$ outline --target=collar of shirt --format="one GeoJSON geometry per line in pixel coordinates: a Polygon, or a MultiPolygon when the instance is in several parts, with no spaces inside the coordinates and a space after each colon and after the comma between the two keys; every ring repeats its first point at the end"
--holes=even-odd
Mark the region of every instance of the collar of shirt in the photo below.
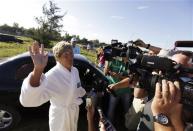
{"type": "Polygon", "coordinates": [[[70,71],[61,64],[62,63],[57,62],[57,65],[56,66],[60,68],[66,72],[70,73],[71,74],[73,69],[73,65],[71,68],[71,71],[70,71]]]}

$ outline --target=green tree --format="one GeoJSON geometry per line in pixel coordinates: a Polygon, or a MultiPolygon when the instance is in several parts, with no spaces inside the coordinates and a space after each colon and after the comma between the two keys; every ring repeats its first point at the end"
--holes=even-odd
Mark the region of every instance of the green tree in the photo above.
{"type": "Polygon", "coordinates": [[[6,24],[5,24],[1,26],[0,27],[0,33],[12,34],[13,29],[12,28],[12,27],[6,24]]]}
{"type": "Polygon", "coordinates": [[[22,35],[23,33],[24,32],[22,28],[20,28],[18,23],[14,22],[12,28],[12,33],[16,35],[22,35]]]}
{"type": "Polygon", "coordinates": [[[54,2],[50,1],[49,2],[49,7],[47,8],[45,4],[43,7],[43,13],[46,17],[48,22],[49,31],[56,31],[61,32],[61,28],[63,27],[62,23],[61,25],[60,22],[63,18],[66,13],[62,15],[58,14],[60,12],[60,8],[58,7],[57,6],[54,2]]]}
{"type": "Polygon", "coordinates": [[[60,9],[53,1],[49,1],[49,5],[44,4],[42,8],[43,16],[35,18],[38,24],[39,24],[39,28],[37,30],[36,35],[34,35],[34,39],[35,39],[41,42],[42,43],[47,44],[51,41],[49,40],[57,40],[61,39],[61,35],[60,32],[63,25],[59,23],[63,20],[62,19],[66,13],[62,15],[58,14],[59,12],[60,14],[60,9]]]}
{"type": "Polygon", "coordinates": [[[95,40],[91,40],[92,46],[97,47],[99,46],[99,40],[97,39],[95,40]]]}
{"type": "Polygon", "coordinates": [[[84,38],[83,37],[80,41],[80,43],[84,44],[82,45],[87,45],[88,43],[88,39],[84,38]]]}
{"type": "Polygon", "coordinates": [[[19,24],[15,22],[13,23],[13,27],[18,28],[19,28],[19,24]]]}
{"type": "Polygon", "coordinates": [[[65,33],[64,37],[63,38],[64,42],[65,41],[71,42],[70,41],[72,37],[69,33],[65,33]]]}

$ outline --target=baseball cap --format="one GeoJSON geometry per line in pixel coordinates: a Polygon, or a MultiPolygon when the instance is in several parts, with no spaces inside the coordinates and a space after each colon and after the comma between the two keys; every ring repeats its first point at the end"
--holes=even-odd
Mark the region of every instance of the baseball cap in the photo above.
{"type": "Polygon", "coordinates": [[[78,41],[77,40],[74,36],[71,40],[71,43],[74,42],[78,41]]]}

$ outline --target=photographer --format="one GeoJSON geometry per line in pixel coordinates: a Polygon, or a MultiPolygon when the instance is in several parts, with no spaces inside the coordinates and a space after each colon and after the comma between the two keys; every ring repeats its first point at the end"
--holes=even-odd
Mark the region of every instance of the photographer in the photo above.
{"type": "Polygon", "coordinates": [[[143,109],[145,105],[147,93],[145,90],[146,89],[135,88],[133,87],[136,87],[137,79],[133,78],[133,76],[129,76],[131,77],[128,77],[119,82],[109,85],[109,88],[112,90],[117,90],[125,87],[127,88],[131,87],[129,88],[134,88],[134,92],[134,97],[132,105],[129,109],[125,116],[125,126],[126,126],[128,130],[132,130],[132,131],[137,129],[138,124],[140,120],[140,117],[143,111],[143,109]],[[134,79],[136,80],[133,80],[134,79]]]}
{"type": "MultiPolygon", "coordinates": [[[[127,75],[128,75],[126,66],[127,62],[127,58],[125,57],[119,58],[121,57],[115,57],[110,61],[106,61],[105,64],[104,72],[108,79],[109,79],[109,83],[112,84],[116,83],[123,79],[127,77],[127,75]]],[[[123,108],[124,108],[124,112],[125,114],[128,110],[131,104],[132,90],[128,88],[123,88],[125,89],[116,90],[117,97],[114,97],[114,96],[110,94],[109,104],[108,108],[109,107],[107,115],[110,120],[110,121],[114,123],[114,116],[116,107],[118,104],[118,102],[122,102],[123,108]]]]}
{"type": "MultiPolygon", "coordinates": [[[[125,126],[126,126],[128,130],[136,130],[141,116],[145,105],[148,100],[148,94],[146,90],[141,88],[134,88],[134,97],[131,107],[128,111],[125,116],[126,121],[125,122],[125,126]]],[[[152,51],[149,51],[147,55],[152,56],[156,54],[152,51]]],[[[136,87],[135,85],[134,87],[136,87]]]]}
{"type": "MultiPolygon", "coordinates": [[[[143,109],[147,100],[148,100],[147,95],[148,95],[145,89],[138,88],[134,88],[134,97],[133,102],[131,108],[129,108],[129,109],[125,115],[125,126],[130,130],[136,130],[139,122],[140,121],[140,117],[143,111],[143,109]]],[[[121,84],[125,84],[125,86],[128,86],[128,82],[126,78],[126,83],[122,82],[124,83],[117,83],[117,85],[121,84]]],[[[152,56],[156,54],[156,53],[152,52],[154,51],[149,51],[148,54],[152,56]]],[[[116,87],[116,84],[113,84],[109,86],[110,88],[114,86],[116,87]]],[[[130,86],[134,86],[136,84],[130,84],[130,86]]],[[[136,82],[138,81],[137,79],[136,82]]]]}

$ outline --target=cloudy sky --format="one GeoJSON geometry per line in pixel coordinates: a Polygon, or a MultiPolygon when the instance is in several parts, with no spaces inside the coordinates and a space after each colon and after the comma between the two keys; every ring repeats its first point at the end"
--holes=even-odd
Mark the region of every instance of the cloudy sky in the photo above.
{"type": "MultiPolygon", "coordinates": [[[[71,34],[80,35],[81,38],[85,37],[89,39],[98,39],[105,42],[110,43],[110,39],[117,39],[122,42],[126,42],[130,40],[134,40],[138,38],[142,39],[146,42],[158,46],[169,48],[173,47],[173,43],[177,40],[193,40],[193,0],[53,0],[61,9],[63,13],[67,11],[67,15],[63,19],[62,23],[64,26],[63,30],[71,34]]],[[[11,25],[15,22],[19,23],[19,25],[27,28],[34,27],[38,27],[33,17],[42,15],[42,5],[49,2],[47,0],[1,0],[0,9],[0,25],[5,24],[5,23],[11,25]]]]}

